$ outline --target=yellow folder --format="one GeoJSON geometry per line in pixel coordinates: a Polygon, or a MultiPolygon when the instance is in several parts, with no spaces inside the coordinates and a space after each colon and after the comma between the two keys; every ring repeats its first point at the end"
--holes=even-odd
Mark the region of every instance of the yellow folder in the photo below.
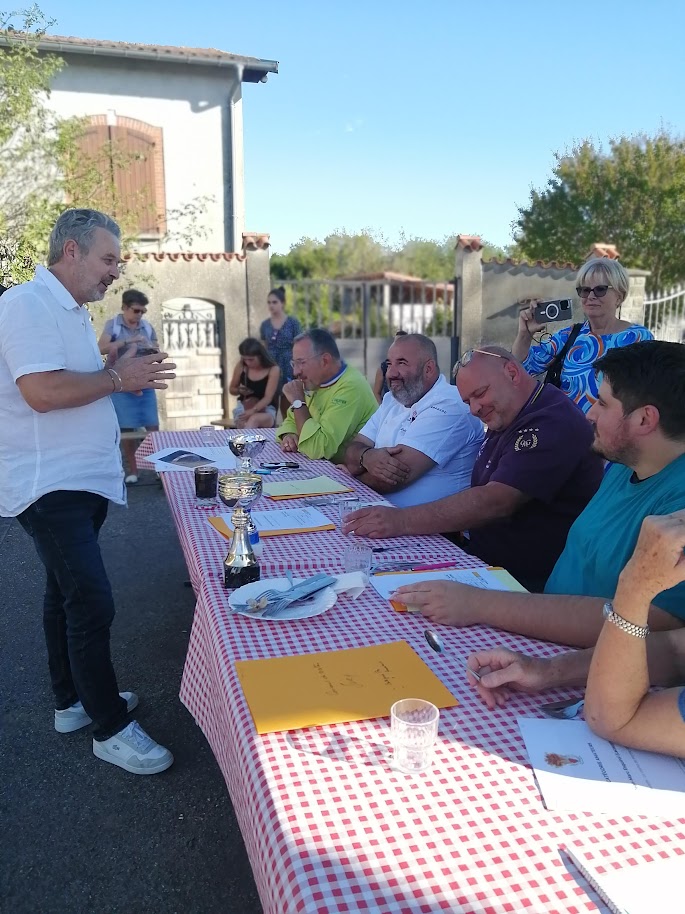
{"type": "Polygon", "coordinates": [[[274,500],[281,500],[304,497],[347,493],[354,490],[350,487],[338,482],[328,476],[323,475],[307,479],[295,479],[279,482],[263,482],[263,494],[274,500]]]}
{"type": "MultiPolygon", "coordinates": [[[[260,538],[265,538],[275,536],[304,533],[317,532],[336,529],[333,523],[328,524],[314,527],[306,528],[267,530],[259,531],[260,538]]],[[[224,538],[231,540],[233,536],[233,531],[225,521],[220,517],[208,517],[207,520],[224,538]]]]}
{"type": "Polygon", "coordinates": [[[443,709],[459,704],[454,696],[404,640],[372,646],[319,653],[261,659],[236,661],[235,666],[258,734],[283,730],[389,716],[391,705],[401,698],[422,698],[443,709]]]}

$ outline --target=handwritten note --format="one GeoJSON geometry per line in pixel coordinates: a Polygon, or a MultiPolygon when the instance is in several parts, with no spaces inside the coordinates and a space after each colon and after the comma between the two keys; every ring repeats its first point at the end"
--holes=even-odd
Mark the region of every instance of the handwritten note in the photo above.
{"type": "Polygon", "coordinates": [[[236,661],[235,666],[258,733],[263,733],[318,725],[389,716],[390,706],[400,698],[415,697],[426,699],[441,708],[454,707],[458,701],[405,641],[399,641],[369,647],[265,659],[236,661]]]}

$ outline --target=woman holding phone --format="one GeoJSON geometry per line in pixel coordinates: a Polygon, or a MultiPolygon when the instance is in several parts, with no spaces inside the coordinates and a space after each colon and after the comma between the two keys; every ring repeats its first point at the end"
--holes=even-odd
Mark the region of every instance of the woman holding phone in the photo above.
{"type": "Polygon", "coordinates": [[[521,361],[528,372],[534,376],[547,371],[547,381],[556,384],[586,413],[597,399],[598,387],[593,368],[594,361],[602,356],[607,349],[621,347],[636,342],[653,339],[653,335],[646,327],[620,319],[620,307],[628,295],[630,279],[626,270],[618,261],[605,258],[592,258],[581,267],[576,278],[576,292],[580,298],[585,320],[580,324],[565,327],[553,334],[535,338],[534,334],[546,331],[546,325],[536,320],[534,312],[538,301],[533,299],[520,311],[518,333],[512,348],[513,355],[521,361]]]}
{"type": "Polygon", "coordinates": [[[240,361],[235,365],[229,388],[231,394],[238,397],[238,403],[232,414],[237,428],[271,428],[275,425],[280,369],[269,355],[260,341],[254,338],[246,338],[239,345],[240,361]]]}

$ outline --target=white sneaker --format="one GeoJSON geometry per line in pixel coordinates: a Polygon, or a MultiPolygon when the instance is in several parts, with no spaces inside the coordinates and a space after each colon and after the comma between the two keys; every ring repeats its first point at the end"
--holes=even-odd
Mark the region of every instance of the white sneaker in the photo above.
{"type": "Polygon", "coordinates": [[[159,773],[169,768],[174,760],[171,752],[151,739],[136,721],[132,721],[129,725],[109,739],[102,741],[93,740],[93,751],[96,757],[120,767],[134,774],[149,775],[159,773]]]}
{"type": "Polygon", "coordinates": [[[138,481],[138,476],[134,474],[130,474],[125,477],[125,484],[136,484],[138,481]]]}
{"type": "MultiPolygon", "coordinates": [[[[86,726],[93,722],[87,714],[81,702],[79,701],[64,710],[55,710],[55,730],[60,733],[68,733],[73,732],[86,726]]],[[[125,699],[127,703],[127,708],[129,712],[136,708],[139,702],[138,696],[134,692],[127,691],[119,693],[121,697],[125,699]]]]}

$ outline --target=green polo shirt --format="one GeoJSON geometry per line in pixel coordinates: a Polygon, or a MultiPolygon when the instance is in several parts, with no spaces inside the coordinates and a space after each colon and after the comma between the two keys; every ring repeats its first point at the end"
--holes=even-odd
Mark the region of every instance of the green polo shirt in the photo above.
{"type": "MultiPolygon", "coordinates": [[[[326,458],[336,463],[341,463],[347,445],[358,433],[378,407],[374,394],[365,377],[354,367],[346,366],[336,380],[305,395],[311,416],[304,424],[298,438],[298,450],[306,456],[315,459],[326,458]]],[[[287,434],[297,434],[297,428],[291,406],[276,434],[278,440],[287,434]]]]}

